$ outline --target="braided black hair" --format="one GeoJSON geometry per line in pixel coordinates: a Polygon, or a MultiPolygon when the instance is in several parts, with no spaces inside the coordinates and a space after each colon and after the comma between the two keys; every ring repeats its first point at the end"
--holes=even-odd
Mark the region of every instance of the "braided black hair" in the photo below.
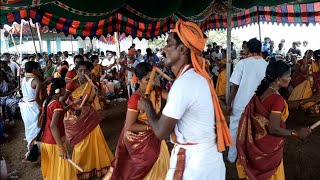
{"type": "Polygon", "coordinates": [[[280,78],[287,73],[289,73],[291,70],[289,65],[283,61],[280,60],[269,64],[267,67],[266,71],[266,75],[264,79],[261,82],[256,91],[256,95],[259,96],[261,96],[268,88],[270,84],[271,83],[275,81],[279,78],[280,78]]]}
{"type": "Polygon", "coordinates": [[[51,80],[51,88],[47,98],[46,99],[44,105],[43,113],[43,117],[40,131],[37,136],[36,138],[37,142],[38,140],[39,142],[42,137],[43,133],[46,123],[47,119],[47,110],[48,106],[52,99],[55,94],[57,94],[56,91],[57,89],[61,89],[65,87],[66,85],[66,83],[64,79],[60,78],[55,78],[51,80]]]}

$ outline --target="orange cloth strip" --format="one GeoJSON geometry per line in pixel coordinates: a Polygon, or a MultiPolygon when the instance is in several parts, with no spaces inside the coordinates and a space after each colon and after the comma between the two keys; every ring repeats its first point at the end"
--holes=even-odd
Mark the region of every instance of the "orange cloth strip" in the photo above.
{"type": "Polygon", "coordinates": [[[225,119],[224,115],[220,106],[218,97],[214,89],[213,83],[209,74],[205,68],[205,59],[200,56],[205,46],[207,39],[204,35],[200,28],[195,24],[191,22],[184,22],[180,20],[176,24],[175,29],[172,30],[172,32],[177,33],[182,42],[186,47],[190,49],[190,52],[192,64],[196,72],[202,76],[206,79],[209,85],[215,112],[216,126],[217,143],[218,151],[221,152],[225,150],[226,146],[231,146],[233,145],[228,126],[225,119]]]}

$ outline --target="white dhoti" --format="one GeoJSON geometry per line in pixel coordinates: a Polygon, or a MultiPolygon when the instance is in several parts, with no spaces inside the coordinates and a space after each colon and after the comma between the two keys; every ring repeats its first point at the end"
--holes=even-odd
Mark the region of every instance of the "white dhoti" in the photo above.
{"type": "Polygon", "coordinates": [[[40,109],[38,105],[35,101],[31,102],[23,102],[19,103],[21,114],[21,116],[24,122],[25,130],[25,134],[28,145],[27,144],[28,151],[30,147],[30,144],[36,137],[40,130],[40,129],[38,126],[38,122],[40,111],[40,109]]]}
{"type": "MultiPolygon", "coordinates": [[[[176,144],[171,153],[170,163],[170,167],[166,176],[166,180],[171,180],[178,176],[179,178],[179,172],[183,180],[226,180],[226,171],[222,153],[218,152],[215,139],[209,139],[205,140],[200,143],[192,145],[186,145],[176,144]],[[184,158],[183,162],[180,158],[184,158]],[[183,154],[180,153],[183,152],[183,154]]],[[[175,132],[177,133],[177,129],[175,132]]],[[[177,134],[177,138],[179,135],[177,134]]]]}
{"type": "Polygon", "coordinates": [[[235,162],[235,161],[237,157],[236,140],[237,136],[237,132],[240,119],[244,110],[245,109],[240,109],[234,108],[233,107],[232,112],[230,119],[230,124],[229,126],[231,138],[232,138],[233,146],[231,146],[229,147],[228,156],[228,160],[231,162],[235,162]]]}

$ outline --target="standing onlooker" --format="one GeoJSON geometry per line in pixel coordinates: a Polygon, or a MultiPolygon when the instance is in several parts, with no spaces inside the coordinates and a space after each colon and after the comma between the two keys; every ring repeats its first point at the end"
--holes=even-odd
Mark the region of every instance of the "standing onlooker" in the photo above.
{"type": "Polygon", "coordinates": [[[150,63],[154,66],[158,64],[160,61],[157,55],[154,53],[152,51],[149,47],[148,49],[147,47],[146,52],[147,53],[144,58],[145,62],[149,62],[150,63]]]}
{"type": "Polygon", "coordinates": [[[230,132],[234,146],[229,147],[228,160],[234,163],[237,157],[236,144],[236,138],[238,126],[239,121],[243,111],[252,97],[253,97],[254,93],[261,81],[265,75],[266,68],[268,64],[260,55],[261,51],[261,42],[255,38],[248,41],[247,45],[249,52],[248,58],[242,60],[237,63],[230,79],[231,84],[231,88],[230,101],[227,105],[227,111],[229,115],[231,111],[230,124],[230,132]]]}
{"type": "Polygon", "coordinates": [[[237,53],[235,47],[234,49],[234,44],[235,43],[231,42],[231,59],[233,60],[237,59],[237,53]]]}
{"type": "Polygon", "coordinates": [[[298,43],[297,42],[293,42],[292,45],[292,49],[291,47],[287,53],[290,53],[295,54],[299,56],[301,56],[301,52],[299,48],[298,50],[298,43]]]}
{"type": "Polygon", "coordinates": [[[262,45],[262,51],[266,51],[269,52],[270,48],[270,43],[271,39],[269,37],[265,37],[264,40],[263,44],[262,45]]]}
{"type": "Polygon", "coordinates": [[[221,47],[217,45],[216,47],[215,45],[215,49],[213,53],[212,54],[212,55],[215,61],[216,60],[222,60],[222,53],[220,51],[221,47]]]}
{"type": "Polygon", "coordinates": [[[19,103],[22,119],[24,122],[26,139],[28,144],[27,145],[28,151],[25,158],[23,162],[27,162],[27,160],[31,146],[35,143],[35,139],[40,130],[38,126],[38,121],[42,104],[40,97],[41,87],[41,80],[38,78],[41,76],[40,69],[40,65],[38,62],[30,61],[25,64],[26,76],[22,78],[21,87],[23,95],[22,101],[23,102],[19,103]]]}

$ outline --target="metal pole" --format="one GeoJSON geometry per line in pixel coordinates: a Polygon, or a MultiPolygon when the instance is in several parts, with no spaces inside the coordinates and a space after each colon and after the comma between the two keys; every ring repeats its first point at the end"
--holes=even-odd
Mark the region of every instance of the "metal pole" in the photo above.
{"type": "Polygon", "coordinates": [[[37,56],[38,53],[37,52],[36,43],[35,42],[33,33],[30,21],[31,21],[31,18],[28,22],[31,34],[31,35],[33,42],[35,50],[36,56],[37,58],[38,54],[37,56]]]}
{"type": "Polygon", "coordinates": [[[227,20],[227,55],[226,74],[226,103],[228,104],[230,100],[230,82],[229,82],[231,71],[231,65],[232,61],[231,54],[231,18],[232,4],[232,0],[228,0],[227,20]]]}

